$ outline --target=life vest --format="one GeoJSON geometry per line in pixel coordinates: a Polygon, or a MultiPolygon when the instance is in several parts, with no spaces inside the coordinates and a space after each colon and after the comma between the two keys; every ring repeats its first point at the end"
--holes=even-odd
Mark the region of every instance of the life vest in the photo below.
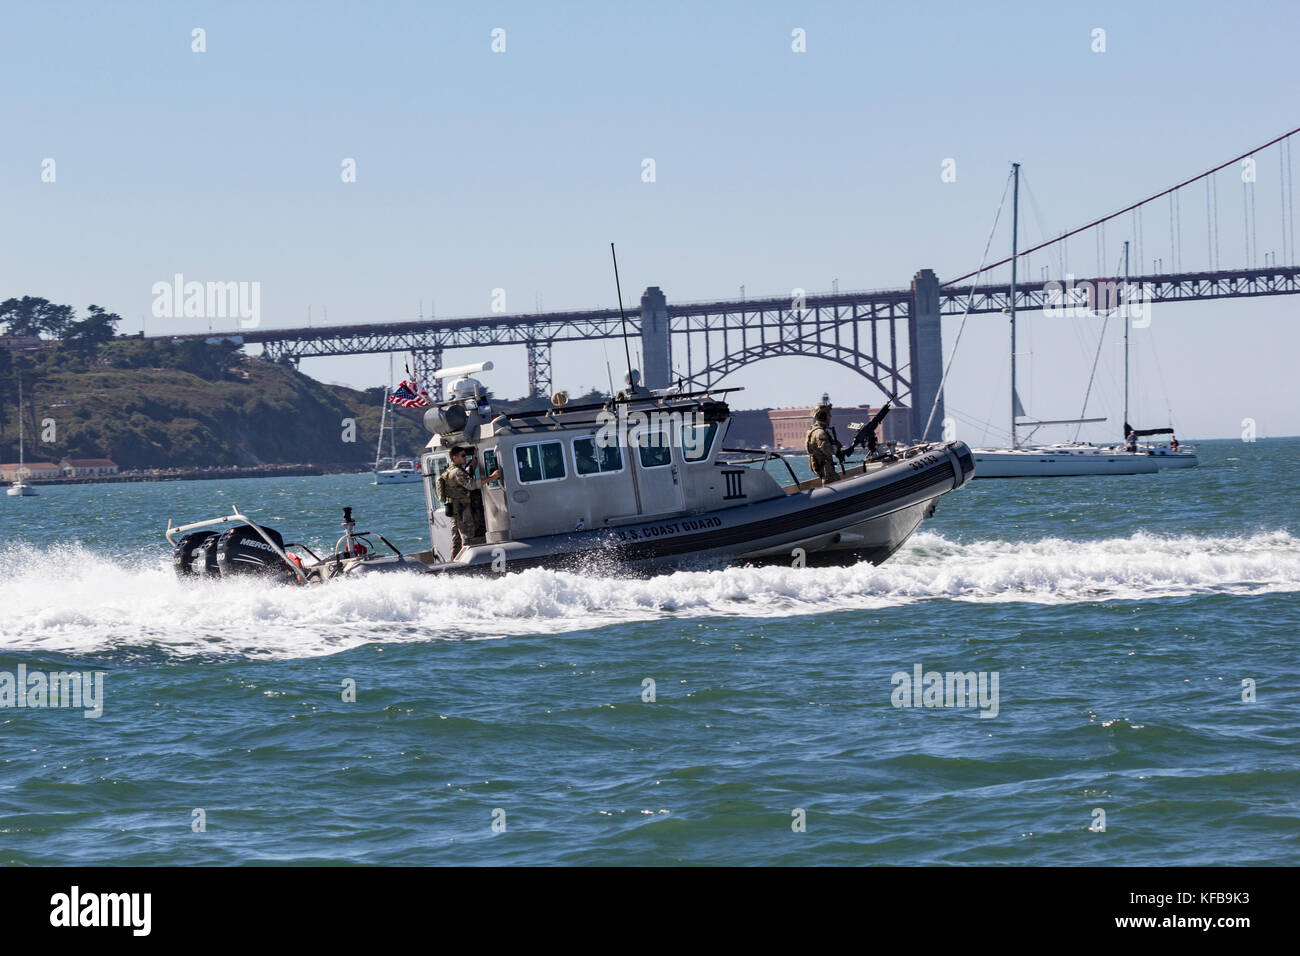
{"type": "Polygon", "coordinates": [[[451,463],[438,477],[435,488],[439,500],[446,504],[452,504],[458,506],[468,505],[470,498],[470,492],[458,484],[454,485],[448,480],[448,473],[459,467],[451,463]]]}
{"type": "Polygon", "coordinates": [[[827,439],[830,439],[829,432],[823,424],[819,423],[811,428],[806,435],[805,444],[806,451],[810,456],[816,454],[818,450],[814,442],[814,437],[819,430],[825,433],[827,439]]]}

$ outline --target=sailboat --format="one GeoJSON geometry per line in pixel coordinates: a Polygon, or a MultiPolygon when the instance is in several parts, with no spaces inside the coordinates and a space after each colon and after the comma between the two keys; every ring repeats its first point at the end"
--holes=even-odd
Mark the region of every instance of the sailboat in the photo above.
{"type": "Polygon", "coordinates": [[[392,367],[390,358],[390,375],[389,388],[385,391],[381,412],[381,420],[374,467],[375,485],[418,483],[423,477],[419,467],[414,459],[397,459],[395,445],[395,428],[387,422],[389,396],[392,392],[392,367]],[[385,426],[389,434],[390,456],[382,456],[385,426]]]}
{"type": "Polygon", "coordinates": [[[23,480],[28,474],[25,464],[24,435],[23,426],[23,398],[21,376],[19,382],[19,437],[20,441],[19,468],[16,474],[16,479],[6,491],[7,495],[11,497],[34,496],[38,493],[23,480]]]}
{"type": "MultiPolygon", "coordinates": [[[[1124,433],[1128,451],[1136,453],[1145,453],[1155,462],[1158,468],[1180,468],[1195,467],[1199,464],[1195,447],[1179,445],[1172,427],[1145,429],[1135,429],[1129,423],[1129,349],[1128,334],[1129,324],[1125,322],[1125,355],[1124,378],[1125,382],[1124,405],[1124,433]],[[1138,439],[1165,434],[1170,435],[1170,441],[1141,443],[1138,439]]],[[[1124,243],[1125,267],[1125,289],[1127,294],[1128,280],[1128,241],[1124,243]]]]}
{"type": "Polygon", "coordinates": [[[1013,197],[1011,279],[1009,300],[1011,368],[1011,447],[995,449],[972,449],[976,478],[1051,477],[1155,473],[1158,469],[1153,457],[1144,450],[1135,450],[1130,446],[1101,447],[1081,442],[1062,442],[1051,444],[1022,444],[1019,439],[1020,429],[1028,427],[1035,431],[1042,426],[1103,422],[1106,418],[1043,420],[1020,420],[1028,418],[1016,390],[1016,306],[1017,286],[1019,163],[1013,163],[1014,192],[1013,197]]]}
{"type": "Polygon", "coordinates": [[[1154,460],[1158,468],[1184,468],[1195,467],[1200,463],[1194,446],[1180,444],[1174,436],[1174,428],[1135,429],[1125,422],[1125,434],[1131,436],[1129,447],[1146,454],[1154,460]],[[1142,437],[1166,434],[1172,436],[1169,442],[1139,442],[1142,437]]]}

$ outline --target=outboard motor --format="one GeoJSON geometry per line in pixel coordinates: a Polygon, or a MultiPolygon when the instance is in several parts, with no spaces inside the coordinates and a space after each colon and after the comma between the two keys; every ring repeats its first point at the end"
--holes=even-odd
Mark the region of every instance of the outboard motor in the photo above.
{"type": "Polygon", "coordinates": [[[183,536],[174,551],[173,560],[174,569],[178,577],[218,575],[215,544],[219,533],[211,531],[199,531],[183,536]]]}
{"type": "MultiPolygon", "coordinates": [[[[215,562],[221,576],[248,574],[284,574],[288,572],[283,560],[255,529],[248,525],[240,525],[224,531],[218,538],[215,549],[215,562]]],[[[283,537],[274,529],[263,527],[262,531],[283,551],[283,537]]]]}

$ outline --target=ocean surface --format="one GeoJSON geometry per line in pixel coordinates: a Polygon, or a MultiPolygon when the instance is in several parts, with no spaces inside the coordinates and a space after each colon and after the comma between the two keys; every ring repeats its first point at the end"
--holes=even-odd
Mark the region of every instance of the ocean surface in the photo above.
{"type": "Polygon", "coordinates": [[[628,579],[536,571],[470,581],[390,574],[303,589],[251,580],[178,583],[162,528],[240,507],[295,540],[328,546],[339,533],[340,505],[408,550],[426,547],[420,486],[373,487],[368,475],[49,487],[32,499],[0,498],[0,673],[103,671],[102,716],[76,708],[0,708],[0,862],[7,864],[1137,864],[1292,864],[1300,857],[1300,439],[1200,442],[1201,468],[1125,477],[976,482],[940,501],[936,515],[887,564],[836,569],[735,568],[628,579]],[[989,694],[979,706],[942,686],[928,699],[903,687],[916,672],[977,673],[989,694]]]}

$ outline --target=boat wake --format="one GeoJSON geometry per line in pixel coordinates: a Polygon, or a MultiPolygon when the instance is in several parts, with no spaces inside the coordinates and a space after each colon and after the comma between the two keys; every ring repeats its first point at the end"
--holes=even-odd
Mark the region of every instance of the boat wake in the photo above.
{"type": "Polygon", "coordinates": [[[1238,538],[1173,537],[1142,533],[1099,541],[955,542],[934,533],[919,533],[885,565],[811,569],[739,567],[632,579],[535,570],[504,577],[446,578],[397,573],[371,575],[305,590],[255,579],[178,582],[169,560],[155,563],[114,560],[76,544],[48,551],[20,545],[0,549],[0,654],[15,652],[61,655],[111,654],[132,650],[182,657],[211,655],[271,659],[322,656],[371,642],[458,640],[560,632],[669,617],[777,617],[848,610],[872,610],[936,600],[976,603],[1021,602],[1047,605],[1160,598],[1207,593],[1252,594],[1300,590],[1300,539],[1279,531],[1238,538]]]}

